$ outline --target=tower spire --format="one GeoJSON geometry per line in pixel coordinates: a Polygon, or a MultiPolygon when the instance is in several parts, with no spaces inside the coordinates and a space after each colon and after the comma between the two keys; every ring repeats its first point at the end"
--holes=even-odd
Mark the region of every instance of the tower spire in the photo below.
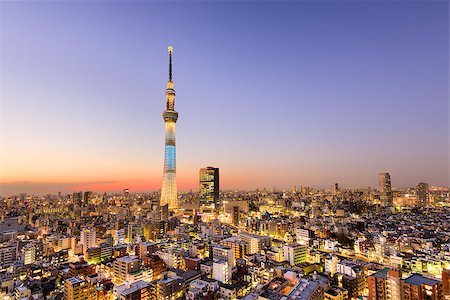
{"type": "Polygon", "coordinates": [[[171,46],[168,47],[169,57],[169,81],[172,81],[172,59],[173,47],[171,46]]]}

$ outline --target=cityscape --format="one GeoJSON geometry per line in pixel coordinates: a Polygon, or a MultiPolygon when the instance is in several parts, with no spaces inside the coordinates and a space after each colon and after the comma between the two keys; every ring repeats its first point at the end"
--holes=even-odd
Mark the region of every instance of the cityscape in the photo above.
{"type": "MultiPolygon", "coordinates": [[[[236,300],[450,300],[450,209],[448,129],[448,56],[448,39],[449,3],[443,2],[426,3],[401,1],[378,3],[292,1],[283,3],[133,2],[32,2],[0,3],[2,21],[0,41],[9,41],[0,54],[2,86],[0,110],[0,200],[0,300],[236,300]],[[360,63],[365,72],[348,75],[352,83],[377,71],[382,78],[375,89],[391,86],[391,74],[402,74],[388,92],[397,96],[377,102],[390,107],[357,109],[357,104],[335,106],[334,99],[316,106],[291,94],[306,95],[293,67],[300,60],[302,51],[319,56],[321,45],[310,42],[311,53],[301,48],[309,40],[291,34],[304,31],[299,22],[310,22],[322,31],[319,19],[330,21],[339,15],[334,28],[317,35],[322,38],[341,34],[338,27],[343,26],[352,36],[364,31],[357,44],[376,38],[380,31],[384,47],[406,47],[411,53],[400,52],[406,68],[434,76],[425,81],[391,61],[390,71],[374,57],[390,55],[370,50],[366,56],[350,55],[349,61],[370,59],[370,66],[360,63]],[[283,63],[272,56],[273,49],[246,48],[238,36],[243,31],[257,35],[266,29],[290,44],[275,48],[287,52],[283,63]],[[142,22],[166,23],[166,18],[180,36],[165,32],[151,47],[143,42],[140,33],[149,30],[142,22]],[[117,64],[117,53],[126,53],[127,62],[121,62],[125,76],[134,76],[126,82],[105,85],[104,77],[123,72],[102,64],[100,57],[109,57],[117,64]],[[61,91],[70,90],[69,77],[85,88],[73,102],[64,97],[43,110],[32,108],[40,101],[51,101],[61,91]],[[260,71],[281,75],[283,86],[273,84],[277,97],[294,97],[290,100],[272,99],[260,71]],[[188,34],[214,29],[224,35],[207,48],[188,34]],[[122,40],[108,53],[86,46],[90,38],[110,49],[107,39],[123,35],[139,52],[122,40]],[[243,94],[242,98],[230,99],[226,106],[208,102],[230,90],[243,94]],[[232,67],[227,51],[255,52],[232,67]],[[215,64],[198,61],[209,60],[209,54],[195,55],[190,51],[217,49],[231,47],[214,56],[215,64]],[[139,68],[151,68],[153,82],[141,81],[139,68]],[[271,100],[249,97],[257,84],[271,100]],[[232,15],[236,23],[221,31],[218,24],[232,15]],[[134,84],[152,84],[152,88],[133,94],[134,84]],[[36,59],[36,64],[51,62],[47,70],[24,62],[36,59]],[[193,78],[208,70],[207,85],[193,78]],[[147,101],[155,104],[159,113],[144,110],[147,101]],[[150,66],[140,56],[151,48],[150,66]],[[128,91],[139,99],[134,99],[116,100],[128,91]],[[72,40],[53,41],[61,34],[64,38],[72,30],[72,40]],[[247,70],[257,62],[266,64],[263,69],[247,70]],[[81,61],[93,57],[102,68],[81,61]],[[319,106],[325,103],[333,108],[329,115],[319,106]],[[264,28],[269,17],[281,22],[264,28]],[[275,61],[283,65],[284,76],[278,73],[275,61]],[[406,23],[421,29],[411,34],[406,23]],[[75,58],[65,57],[64,51],[74,51],[75,58]],[[79,69],[79,77],[63,71],[79,69]],[[139,136],[152,133],[151,143],[139,136]],[[426,61],[420,68],[414,54],[426,61]],[[186,60],[197,61],[191,71],[186,60]],[[402,39],[398,44],[387,46],[388,41],[402,39]],[[424,45],[419,51],[408,43],[424,45]],[[23,27],[13,27],[23,17],[23,27]],[[59,66],[64,75],[54,77],[59,66]],[[151,161],[139,156],[149,152],[151,161]],[[299,27],[282,25],[288,20],[299,27]],[[149,122],[134,128],[133,122],[149,122]],[[107,33],[96,36],[99,27],[107,33]],[[84,153],[85,157],[74,158],[75,153],[84,153]],[[37,41],[33,50],[25,46],[37,41]],[[365,24],[367,32],[355,25],[365,24]],[[124,24],[116,25],[119,15],[124,24]],[[301,134],[309,131],[313,139],[301,134]],[[40,89],[54,92],[40,94],[40,89]],[[275,120],[285,123],[279,128],[275,120]]],[[[329,83],[344,85],[347,68],[338,71],[343,78],[332,76],[329,83]]],[[[336,48],[355,47],[353,38],[335,43],[336,48]]],[[[320,79],[319,70],[304,70],[312,82],[320,79]]],[[[324,52],[340,61],[346,55],[338,50],[324,52]]],[[[356,91],[345,90],[343,97],[356,97],[356,91]]],[[[262,47],[265,35],[251,41],[262,47]]],[[[322,67],[327,75],[333,65],[322,67]]],[[[217,36],[201,35],[208,41],[217,36]]]]}

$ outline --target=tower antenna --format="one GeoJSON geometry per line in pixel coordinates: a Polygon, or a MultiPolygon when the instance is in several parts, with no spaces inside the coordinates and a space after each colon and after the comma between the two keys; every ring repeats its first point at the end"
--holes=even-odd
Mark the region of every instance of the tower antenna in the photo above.
{"type": "Polygon", "coordinates": [[[172,81],[172,59],[173,47],[171,46],[168,47],[169,57],[169,81],[172,81]]]}

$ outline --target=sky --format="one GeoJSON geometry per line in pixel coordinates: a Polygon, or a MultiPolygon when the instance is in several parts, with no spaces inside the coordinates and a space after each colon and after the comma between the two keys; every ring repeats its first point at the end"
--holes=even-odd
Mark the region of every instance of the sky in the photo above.
{"type": "Polygon", "coordinates": [[[177,177],[179,190],[198,190],[198,172],[200,167],[213,166],[220,168],[221,189],[289,188],[293,186],[331,187],[334,181],[347,188],[377,186],[378,172],[390,172],[394,187],[409,187],[425,181],[433,185],[449,186],[449,5],[447,1],[210,1],[10,1],[0,3],[0,196],[22,192],[41,194],[82,190],[111,191],[129,188],[131,192],[158,190],[161,186],[164,148],[164,124],[161,114],[165,107],[165,91],[168,75],[167,45],[174,46],[173,77],[176,91],[175,108],[179,113],[177,124],[177,177]]]}

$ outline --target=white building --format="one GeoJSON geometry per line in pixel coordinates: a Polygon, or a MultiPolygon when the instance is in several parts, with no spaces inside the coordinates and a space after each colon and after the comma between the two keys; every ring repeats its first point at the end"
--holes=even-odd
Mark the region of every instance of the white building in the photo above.
{"type": "Polygon", "coordinates": [[[234,250],[229,247],[227,247],[219,245],[215,245],[212,247],[213,255],[213,259],[216,260],[223,260],[227,261],[230,266],[235,266],[234,250]]]}
{"type": "Polygon", "coordinates": [[[212,278],[223,283],[229,283],[231,282],[232,270],[231,266],[229,265],[227,261],[219,260],[213,262],[213,269],[212,278]]]}
{"type": "Polygon", "coordinates": [[[358,273],[360,273],[362,268],[358,265],[350,261],[345,260],[338,263],[337,264],[337,273],[344,274],[349,276],[355,278],[357,277],[358,273]]]}
{"type": "Polygon", "coordinates": [[[185,264],[183,253],[183,249],[177,249],[169,248],[171,249],[164,250],[160,250],[155,253],[156,254],[163,260],[167,267],[172,268],[182,268],[185,264]]]}
{"type": "Polygon", "coordinates": [[[332,277],[337,271],[337,265],[339,261],[338,257],[334,255],[331,256],[325,259],[325,272],[327,272],[331,274],[332,277]]]}
{"type": "Polygon", "coordinates": [[[248,253],[251,254],[260,253],[264,246],[270,246],[271,240],[272,239],[268,236],[263,236],[247,233],[245,233],[241,232],[240,234],[239,232],[239,239],[245,241],[247,244],[248,253]]]}
{"type": "Polygon", "coordinates": [[[94,228],[84,228],[80,233],[80,241],[83,246],[83,254],[86,255],[88,249],[92,247],[96,247],[97,246],[96,241],[96,232],[94,228]]]}
{"type": "Polygon", "coordinates": [[[295,231],[296,239],[297,243],[304,245],[309,245],[311,238],[311,233],[308,229],[296,228],[295,231]]]}
{"type": "Polygon", "coordinates": [[[336,247],[337,247],[339,243],[338,242],[333,240],[327,240],[329,239],[325,240],[324,245],[324,250],[333,252],[336,251],[336,247]]]}
{"type": "Polygon", "coordinates": [[[124,229],[120,229],[118,230],[114,230],[114,234],[113,237],[114,241],[114,245],[123,244],[125,243],[125,231],[124,229]]]}

